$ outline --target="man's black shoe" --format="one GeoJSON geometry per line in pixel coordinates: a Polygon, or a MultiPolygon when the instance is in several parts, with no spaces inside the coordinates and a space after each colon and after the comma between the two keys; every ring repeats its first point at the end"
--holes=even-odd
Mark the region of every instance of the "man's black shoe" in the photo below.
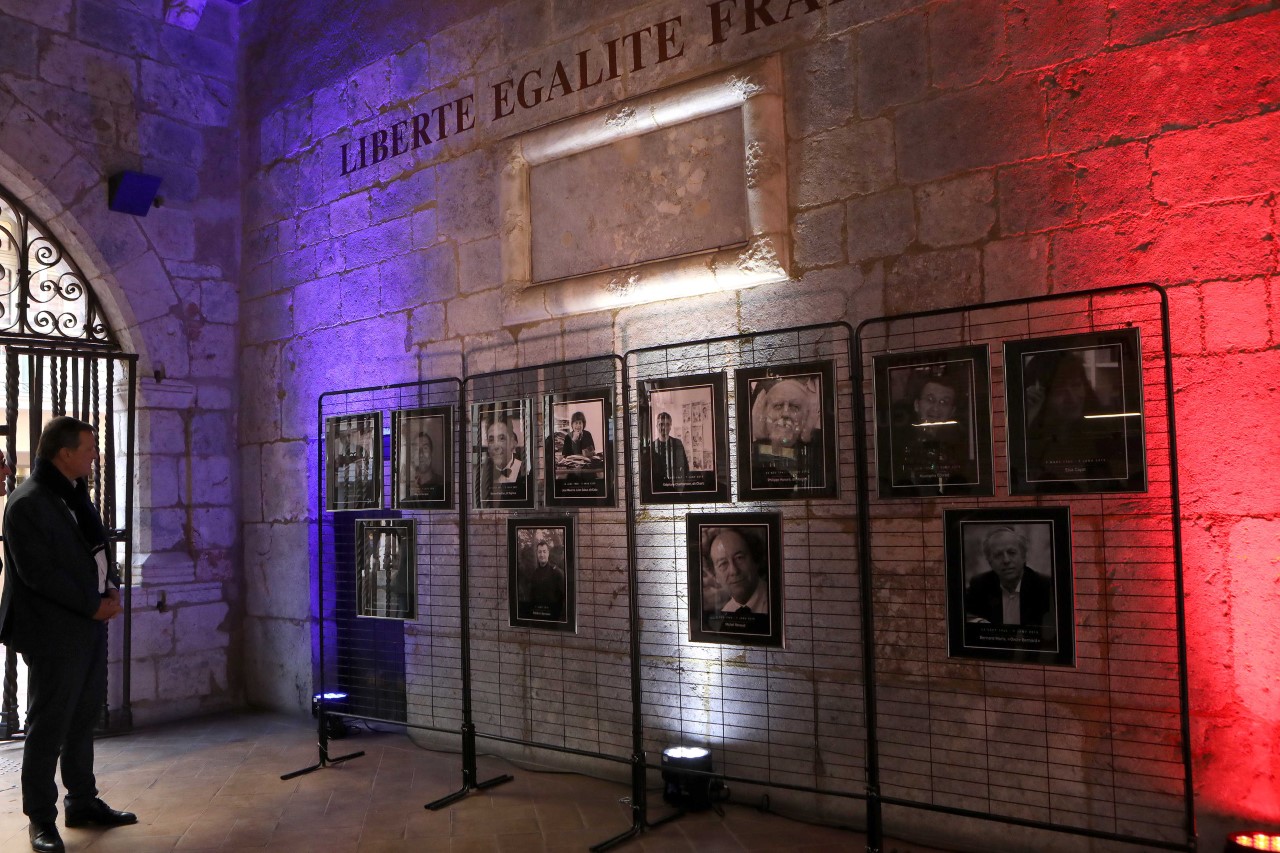
{"type": "Polygon", "coordinates": [[[87,805],[74,808],[67,808],[65,816],[65,825],[69,828],[73,828],[93,824],[110,827],[134,824],[138,821],[136,814],[112,809],[100,799],[95,798],[87,805]]]}
{"type": "Polygon", "coordinates": [[[65,847],[54,822],[32,822],[29,826],[29,834],[32,850],[38,853],[64,853],[65,847]]]}

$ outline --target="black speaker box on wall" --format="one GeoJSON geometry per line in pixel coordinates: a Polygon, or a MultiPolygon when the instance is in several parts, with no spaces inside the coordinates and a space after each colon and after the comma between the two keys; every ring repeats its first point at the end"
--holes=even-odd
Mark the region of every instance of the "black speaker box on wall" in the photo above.
{"type": "Polygon", "coordinates": [[[157,193],[162,180],[161,177],[133,171],[123,171],[109,177],[108,185],[108,201],[110,210],[145,217],[155,202],[157,193]]]}

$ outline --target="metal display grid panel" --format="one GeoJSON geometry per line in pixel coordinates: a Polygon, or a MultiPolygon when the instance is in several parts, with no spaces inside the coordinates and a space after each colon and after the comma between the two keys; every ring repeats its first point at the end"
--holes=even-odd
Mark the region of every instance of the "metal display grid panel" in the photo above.
{"type": "MultiPolygon", "coordinates": [[[[456,378],[325,393],[319,400],[318,496],[321,515],[319,534],[320,681],[316,693],[346,693],[345,700],[325,700],[324,710],[352,718],[400,724],[416,728],[459,733],[464,722],[464,680],[460,610],[460,530],[457,510],[460,444],[457,437],[457,415],[461,384],[456,378]],[[452,508],[427,510],[392,508],[392,412],[429,407],[447,407],[453,410],[453,457],[442,461],[452,471],[455,503],[452,508]],[[395,519],[413,521],[415,614],[409,619],[358,617],[356,566],[358,521],[395,519]],[[381,413],[382,485],[380,509],[328,511],[327,423],[331,418],[381,413]]],[[[325,728],[321,724],[322,764],[328,759],[324,752],[325,728]]]]}
{"type": "Polygon", "coordinates": [[[640,448],[638,398],[643,381],[726,371],[729,464],[734,497],[738,494],[737,413],[734,373],[740,369],[826,360],[834,363],[839,497],[832,499],[640,505],[639,476],[632,477],[633,498],[639,508],[635,519],[637,608],[639,613],[639,674],[644,687],[640,711],[646,756],[658,757],[669,746],[702,746],[711,750],[716,776],[733,781],[855,798],[865,798],[865,738],[859,579],[854,562],[856,517],[850,327],[837,323],[636,350],[626,354],[630,446],[640,448]],[[691,512],[769,511],[781,513],[784,581],[784,648],[771,648],[690,641],[685,516],[691,512]]]}
{"type": "Polygon", "coordinates": [[[873,789],[888,806],[920,808],[1167,849],[1194,849],[1175,440],[1173,425],[1167,300],[1160,288],[1146,285],[871,320],[859,326],[862,431],[863,557],[867,587],[874,590],[873,612],[866,616],[873,633],[871,767],[873,789]],[[1010,496],[1002,344],[1007,341],[1133,327],[1140,329],[1148,486],[1147,493],[1010,496]],[[1076,664],[1072,667],[948,658],[942,512],[947,509],[1069,506],[1075,585],[1076,664]],[[876,355],[985,343],[990,351],[995,497],[885,498],[877,493],[873,361],[876,355]]]}
{"type": "Polygon", "coordinates": [[[476,736],[629,764],[633,751],[632,686],[627,512],[622,498],[625,476],[620,358],[608,356],[465,377],[465,443],[470,459],[481,452],[471,414],[474,405],[501,400],[530,399],[535,429],[526,428],[524,447],[534,458],[535,509],[473,508],[471,491],[474,472],[468,471],[460,498],[464,502],[472,718],[476,736]],[[611,389],[613,430],[605,429],[611,443],[615,498],[613,506],[575,507],[547,506],[543,443],[549,433],[544,410],[544,396],[597,388],[611,389]],[[576,630],[571,632],[511,626],[508,607],[508,520],[547,517],[572,518],[576,543],[576,630]]]}

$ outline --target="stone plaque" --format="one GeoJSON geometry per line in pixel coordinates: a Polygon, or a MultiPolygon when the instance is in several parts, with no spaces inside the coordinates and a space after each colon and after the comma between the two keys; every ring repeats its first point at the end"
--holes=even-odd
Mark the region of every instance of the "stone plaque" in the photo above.
{"type": "Polygon", "coordinates": [[[752,233],[748,217],[742,109],[738,108],[693,118],[672,127],[622,139],[531,167],[529,177],[532,271],[536,283],[745,244],[752,233]]]}

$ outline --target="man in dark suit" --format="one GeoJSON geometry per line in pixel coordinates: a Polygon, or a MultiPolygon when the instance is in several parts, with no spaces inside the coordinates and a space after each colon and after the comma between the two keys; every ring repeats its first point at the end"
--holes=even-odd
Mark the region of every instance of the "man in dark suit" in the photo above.
{"type": "Polygon", "coordinates": [[[68,828],[90,824],[113,826],[136,823],[136,815],[112,809],[99,799],[93,768],[93,730],[106,698],[107,621],[121,614],[118,576],[109,553],[106,532],[89,495],[87,481],[98,458],[93,426],[65,415],[51,420],[40,436],[34,472],[9,498],[3,521],[5,580],[0,605],[0,639],[22,654],[28,669],[28,709],[21,781],[24,813],[29,817],[31,848],[39,853],[59,853],[65,849],[56,827],[57,791],[54,775],[61,755],[62,779],[66,788],[65,821],[68,828]]]}
{"type": "Polygon", "coordinates": [[[686,453],[681,440],[670,435],[672,420],[670,413],[660,412],[656,420],[657,436],[652,443],[650,450],[652,483],[655,491],[681,490],[685,485],[685,479],[688,474],[688,463],[686,453]]]}
{"type": "Polygon", "coordinates": [[[965,594],[966,621],[983,622],[995,625],[1042,625],[1052,606],[1052,585],[1048,579],[1025,564],[1028,544],[1024,536],[1010,527],[1000,526],[989,532],[983,542],[983,552],[991,569],[973,578],[965,594]]]}

